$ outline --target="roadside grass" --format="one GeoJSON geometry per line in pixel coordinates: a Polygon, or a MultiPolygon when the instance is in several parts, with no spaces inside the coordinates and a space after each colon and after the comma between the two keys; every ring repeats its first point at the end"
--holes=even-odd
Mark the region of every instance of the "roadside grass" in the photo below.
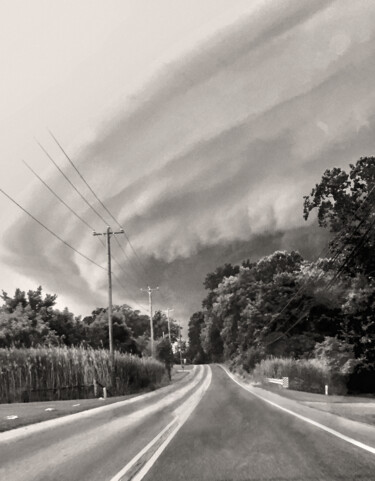
{"type": "Polygon", "coordinates": [[[328,395],[298,391],[288,389],[284,389],[280,386],[274,385],[267,383],[262,383],[259,387],[266,390],[277,393],[279,395],[289,399],[292,399],[315,409],[331,413],[351,420],[365,423],[375,425],[375,395],[370,395],[364,396],[328,395]]]}
{"type": "MultiPolygon", "coordinates": [[[[76,399],[80,397],[94,397],[93,384],[95,379],[101,385],[109,387],[112,383],[110,354],[108,350],[79,347],[64,347],[4,348],[0,349],[0,402],[44,401],[59,399],[76,399]]],[[[163,364],[153,358],[141,358],[127,354],[115,352],[114,361],[115,381],[114,394],[121,395],[126,395],[160,384],[165,371],[163,364]]]]}
{"type": "Polygon", "coordinates": [[[291,399],[315,409],[331,413],[351,420],[365,423],[375,425],[375,396],[370,394],[358,396],[350,395],[336,394],[324,395],[324,385],[330,377],[325,369],[317,363],[299,362],[288,359],[280,359],[274,358],[263,361],[257,365],[252,373],[248,373],[242,369],[231,368],[236,374],[242,378],[244,382],[278,394],[286,398],[291,399]],[[275,378],[281,378],[288,375],[291,389],[284,389],[279,385],[271,384],[266,381],[266,377],[275,378]],[[298,390],[293,389],[293,375],[297,380],[298,390]],[[314,392],[308,392],[312,385],[314,392]],[[301,390],[303,386],[307,390],[301,390]]]}
{"type": "Polygon", "coordinates": [[[347,375],[330,369],[326,362],[320,359],[298,359],[270,357],[257,364],[251,373],[254,380],[264,382],[266,378],[279,378],[289,377],[289,388],[293,390],[314,393],[325,393],[325,385],[329,385],[330,394],[343,395],[347,395],[347,375]]]}
{"type": "MultiPolygon", "coordinates": [[[[88,410],[101,406],[111,404],[138,396],[155,389],[146,388],[139,392],[123,396],[109,397],[106,400],[98,398],[55,401],[47,401],[23,403],[0,404],[0,432],[6,431],[20,427],[88,410]],[[8,416],[18,416],[14,419],[7,419],[8,416]],[[52,409],[47,411],[45,409],[52,409]]],[[[156,389],[172,384],[177,383],[183,379],[192,368],[194,366],[186,366],[184,372],[179,372],[181,366],[174,366],[172,372],[172,380],[170,383],[165,375],[156,389]]]]}

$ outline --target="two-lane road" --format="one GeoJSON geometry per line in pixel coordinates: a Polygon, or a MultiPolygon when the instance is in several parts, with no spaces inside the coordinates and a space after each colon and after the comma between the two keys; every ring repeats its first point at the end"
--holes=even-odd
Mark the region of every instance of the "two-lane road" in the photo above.
{"type": "Polygon", "coordinates": [[[375,455],[367,452],[273,407],[249,393],[233,382],[219,366],[212,366],[213,377],[210,387],[201,402],[183,427],[167,447],[146,476],[144,481],[187,480],[206,480],[309,481],[353,481],[357,480],[375,481],[375,455]]]}
{"type": "Polygon", "coordinates": [[[119,481],[143,479],[147,481],[206,480],[321,481],[375,481],[375,455],[345,441],[272,406],[240,387],[218,366],[197,368],[190,378],[172,389],[154,393],[130,405],[121,406],[82,420],[13,440],[0,442],[0,481],[119,481]],[[149,443],[153,448],[144,449],[149,443]]]}

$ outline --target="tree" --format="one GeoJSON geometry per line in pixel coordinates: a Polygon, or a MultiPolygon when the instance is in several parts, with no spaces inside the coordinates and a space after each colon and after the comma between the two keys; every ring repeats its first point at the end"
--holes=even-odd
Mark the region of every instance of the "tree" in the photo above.
{"type": "Polygon", "coordinates": [[[56,333],[49,328],[48,324],[43,321],[40,316],[34,317],[30,320],[30,309],[27,305],[24,309],[20,303],[15,309],[10,312],[0,309],[0,347],[34,347],[38,345],[55,345],[60,343],[56,333]]]}
{"type": "Polygon", "coordinates": [[[193,314],[190,318],[188,329],[188,335],[189,343],[188,356],[194,364],[200,364],[205,362],[206,358],[205,353],[202,346],[201,338],[202,330],[204,326],[205,321],[204,312],[200,311],[193,314]]]}
{"type": "Polygon", "coordinates": [[[224,345],[223,340],[221,336],[221,331],[223,323],[222,320],[213,314],[207,314],[205,317],[205,326],[202,330],[201,338],[203,347],[209,361],[212,362],[220,362],[223,360],[224,352],[224,345]]]}
{"type": "Polygon", "coordinates": [[[157,358],[162,362],[165,364],[165,367],[170,381],[171,379],[171,370],[173,366],[174,360],[173,350],[168,338],[165,338],[160,340],[157,344],[156,349],[157,358]]]}
{"type": "Polygon", "coordinates": [[[234,266],[228,263],[223,266],[218,267],[214,272],[206,275],[204,282],[204,286],[209,292],[207,296],[203,301],[202,304],[204,308],[209,309],[212,307],[215,297],[214,291],[225,278],[238,274],[239,270],[239,266],[236,265],[234,266]]]}
{"type": "MultiPolygon", "coordinates": [[[[87,343],[94,348],[102,348],[109,349],[109,343],[108,318],[108,313],[107,309],[99,308],[92,312],[91,316],[82,320],[86,324],[85,329],[85,335],[87,343]]],[[[114,349],[123,352],[127,352],[135,354],[140,354],[139,349],[131,330],[125,323],[125,317],[121,309],[117,309],[117,306],[114,306],[112,314],[113,334],[114,349]]]]}
{"type": "MultiPolygon", "coordinates": [[[[153,316],[154,336],[155,339],[160,339],[164,336],[168,336],[168,320],[166,314],[158,309],[153,316]]],[[[177,342],[179,335],[179,330],[178,325],[175,320],[170,318],[171,343],[177,342]]]]}
{"type": "MultiPolygon", "coordinates": [[[[374,280],[375,268],[375,258],[374,254],[375,240],[375,213],[373,209],[375,197],[375,157],[361,157],[355,165],[351,164],[349,174],[339,168],[335,168],[325,171],[321,181],[312,190],[311,195],[304,198],[304,216],[306,220],[313,210],[317,211],[318,222],[321,227],[329,229],[333,233],[338,234],[330,241],[330,249],[333,260],[337,267],[342,280],[346,278],[347,286],[346,300],[342,305],[341,331],[339,337],[353,346],[355,357],[361,361],[356,370],[357,379],[352,383],[360,390],[369,389],[367,380],[373,378],[375,371],[375,316],[374,312],[375,304],[375,284],[374,280]]],[[[375,390],[374,382],[371,390],[375,390]]]]}
{"type": "Polygon", "coordinates": [[[16,288],[13,298],[3,291],[0,297],[4,300],[4,304],[0,309],[0,345],[3,347],[8,347],[12,345],[28,347],[35,346],[39,344],[58,344],[60,341],[58,335],[49,324],[54,314],[53,307],[56,301],[57,295],[46,294],[43,298],[41,285],[34,291],[30,290],[26,293],[18,288],[16,288]]]}
{"type": "Polygon", "coordinates": [[[304,197],[304,217],[306,221],[311,212],[316,210],[319,225],[324,228],[328,228],[333,233],[338,234],[330,241],[330,248],[332,255],[336,257],[341,266],[344,260],[343,270],[353,275],[361,272],[370,278],[375,272],[375,256],[373,255],[375,243],[374,220],[373,204],[375,199],[375,157],[364,157],[359,159],[355,165],[350,164],[350,173],[346,172],[340,168],[335,168],[326,170],[320,182],[312,190],[310,195],[304,197]]]}

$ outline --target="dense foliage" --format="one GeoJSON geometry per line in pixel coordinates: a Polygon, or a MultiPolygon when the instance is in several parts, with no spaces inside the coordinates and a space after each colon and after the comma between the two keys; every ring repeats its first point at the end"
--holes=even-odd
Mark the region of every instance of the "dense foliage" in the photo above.
{"type": "Polygon", "coordinates": [[[246,261],[240,265],[225,264],[206,276],[204,285],[208,292],[202,304],[203,310],[192,315],[189,325],[189,357],[195,362],[228,361],[249,372],[263,360],[275,356],[292,359],[311,359],[324,364],[331,374],[338,373],[345,377],[348,387],[353,390],[375,391],[375,288],[374,273],[375,215],[374,210],[375,190],[375,158],[361,158],[356,165],[351,165],[349,174],[340,169],[326,170],[321,181],[304,200],[304,218],[308,218],[315,208],[320,226],[331,230],[332,238],[325,256],[313,262],[305,259],[297,252],[278,251],[255,262],[246,261]]]}
{"type": "MultiPolygon", "coordinates": [[[[12,298],[5,292],[0,296],[4,302],[0,309],[0,348],[17,347],[15,348],[43,346],[83,346],[98,349],[108,349],[109,345],[108,322],[108,315],[107,308],[96,308],[90,315],[83,318],[77,317],[66,308],[62,311],[55,308],[57,295],[43,294],[42,287],[38,287],[35,291],[30,290],[26,293],[17,288],[12,298]]],[[[114,346],[116,351],[140,355],[149,354],[150,322],[149,317],[126,305],[114,305],[112,313],[114,346]]],[[[168,331],[167,315],[157,310],[153,318],[155,340],[161,339],[168,331]]],[[[178,337],[178,325],[172,318],[170,321],[171,341],[175,342],[178,337]]]]}

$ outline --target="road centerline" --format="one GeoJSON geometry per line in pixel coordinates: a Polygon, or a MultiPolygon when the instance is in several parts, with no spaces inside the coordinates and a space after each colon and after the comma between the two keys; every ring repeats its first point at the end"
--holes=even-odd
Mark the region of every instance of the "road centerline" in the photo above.
{"type": "Polygon", "coordinates": [[[159,433],[120,471],[109,481],[140,481],[149,471],[170,442],[187,420],[201,400],[211,383],[212,373],[210,366],[207,366],[207,373],[203,382],[199,389],[195,392],[180,406],[174,411],[174,419],[159,433]],[[142,464],[142,458],[145,458],[142,464]]]}

